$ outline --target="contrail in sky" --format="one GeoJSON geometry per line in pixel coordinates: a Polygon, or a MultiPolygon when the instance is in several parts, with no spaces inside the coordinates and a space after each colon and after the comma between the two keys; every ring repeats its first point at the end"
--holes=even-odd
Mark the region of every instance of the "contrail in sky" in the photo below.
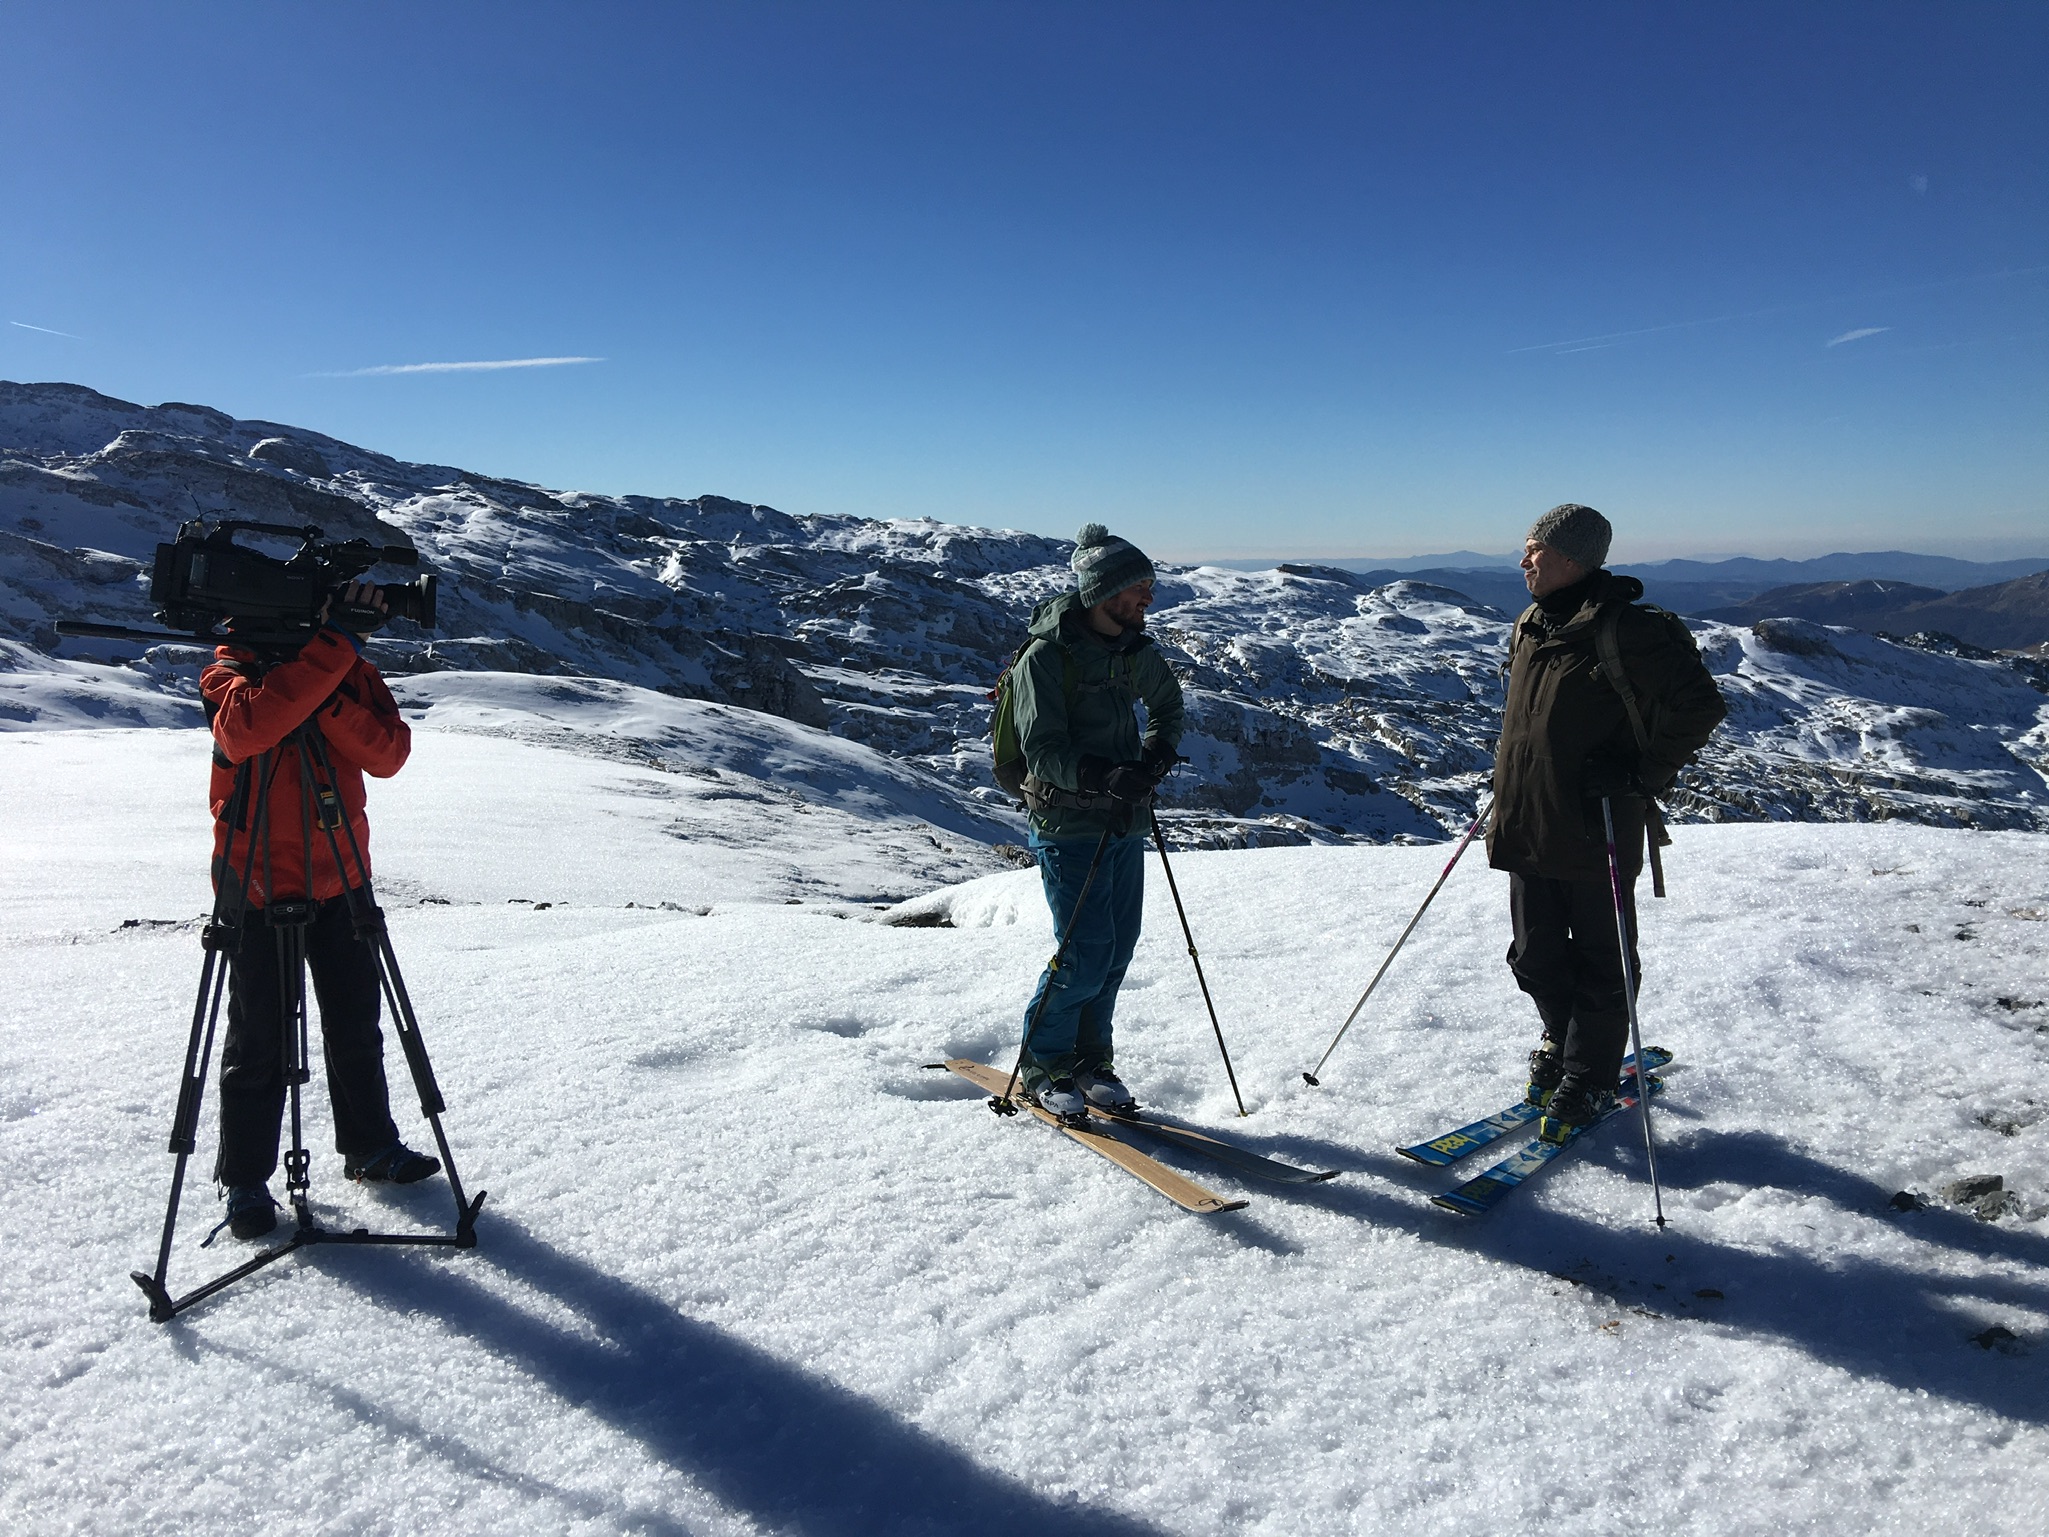
{"type": "MultiPolygon", "coordinates": [[[[2049,263],[2017,269],[2009,269],[1852,295],[1806,301],[1755,310],[1508,349],[1508,355],[1541,351],[1557,353],[1586,350],[1647,336],[1811,310],[1824,305],[1881,299],[1975,282],[1992,281],[2049,272],[2049,263]]],[[[1872,334],[1866,330],[1852,335],[1872,334]]]]}
{"type": "Polygon", "coordinates": [[[605,358],[584,356],[559,356],[516,359],[422,363],[403,365],[383,365],[345,371],[314,374],[310,377],[329,377],[338,378],[464,372],[475,372],[559,366],[603,362],[605,358]]]}
{"type": "Polygon", "coordinates": [[[20,328],[42,333],[78,340],[83,340],[73,334],[54,329],[17,321],[10,320],[9,324],[20,328]]]}
{"type": "Polygon", "coordinates": [[[1867,327],[1850,330],[1824,343],[1825,348],[1832,348],[1850,342],[1889,331],[1891,327],[1882,326],[1878,327],[1867,327]]]}

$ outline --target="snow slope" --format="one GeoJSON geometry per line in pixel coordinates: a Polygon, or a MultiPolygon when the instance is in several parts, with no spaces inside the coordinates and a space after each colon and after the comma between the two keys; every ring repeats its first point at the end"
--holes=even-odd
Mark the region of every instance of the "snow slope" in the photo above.
{"type": "MultiPolygon", "coordinates": [[[[632,695],[443,676],[406,683],[419,741],[407,772],[372,789],[376,861],[468,1184],[490,1191],[475,1252],[318,1251],[291,1259],[160,1328],[125,1275],[153,1256],[171,1161],[162,1151],[200,958],[206,738],[188,729],[0,733],[0,947],[0,1527],[12,1531],[1262,1534],[1559,1529],[1604,1533],[2038,1532],[2049,1471],[2049,837],[1890,825],[1682,826],[1669,859],[1673,898],[1646,906],[1647,1033],[1679,1054],[1659,1116],[1669,1231],[1651,1228],[1641,1151],[1626,1132],[1605,1135],[1480,1224],[1428,1205],[1444,1182],[1388,1149],[1514,1097],[1533,1022],[1503,968],[1504,881],[1463,864],[1315,1091],[1300,1081],[1444,860],[1444,847],[1315,847],[1179,854],[1175,864],[1253,1115],[1236,1121],[1163,884],[1155,877],[1118,1034],[1126,1074],[1151,1102],[1278,1156],[1345,1170],[1328,1186],[1250,1188],[1195,1160],[1184,1167],[1249,1208],[1199,1219],[1030,1120],[998,1121],[964,1085],[919,1065],[955,1053],[1002,1061],[1050,936],[1031,872],[989,875],[910,905],[953,926],[901,926],[873,908],[924,804],[921,778],[838,777],[811,733],[716,732],[694,703],[656,721],[632,695]],[[1895,1212],[1887,1198],[1982,1170],[2003,1173],[2019,1208],[1992,1222],[1944,1206],[1895,1212]],[[755,794],[792,782],[811,810],[701,792],[706,767],[755,794]]],[[[343,1185],[318,1091],[309,1096],[316,1204],[329,1224],[444,1224],[444,1186],[380,1193],[343,1185]]],[[[202,1181],[189,1198],[171,1279],[189,1286],[246,1251],[196,1245],[218,1210],[202,1181]]]]}

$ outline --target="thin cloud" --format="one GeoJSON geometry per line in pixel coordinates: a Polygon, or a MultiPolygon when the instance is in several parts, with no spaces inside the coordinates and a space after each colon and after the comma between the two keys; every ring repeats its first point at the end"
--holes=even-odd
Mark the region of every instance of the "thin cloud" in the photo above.
{"type": "Polygon", "coordinates": [[[84,340],[82,338],[63,331],[22,322],[10,320],[9,324],[19,328],[75,340],[84,340]]]}
{"type": "Polygon", "coordinates": [[[1889,325],[1880,327],[1867,327],[1850,330],[1830,340],[1824,344],[1826,348],[1833,348],[1843,344],[1883,333],[1892,329],[1889,325]]]}
{"type": "Polygon", "coordinates": [[[514,359],[422,363],[401,365],[383,365],[345,371],[318,373],[310,377],[344,378],[443,373],[479,372],[563,366],[604,362],[605,358],[585,356],[558,356],[514,359]]]}
{"type": "MultiPolygon", "coordinates": [[[[1667,333],[1798,313],[1831,304],[1872,301],[1974,283],[1997,281],[2049,272],[2049,263],[2014,269],[2007,269],[1868,292],[1807,301],[1742,312],[1508,349],[1506,356],[1543,351],[1561,355],[1667,333]]],[[[1863,330],[1852,336],[1874,334],[1863,330]]]]}

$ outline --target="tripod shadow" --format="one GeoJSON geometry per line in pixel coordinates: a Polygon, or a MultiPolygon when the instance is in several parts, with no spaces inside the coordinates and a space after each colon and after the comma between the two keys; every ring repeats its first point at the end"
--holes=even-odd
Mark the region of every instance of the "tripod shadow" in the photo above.
{"type": "MultiPolygon", "coordinates": [[[[1950,1274],[1852,1254],[1744,1246],[1701,1237],[1680,1208],[1670,1229],[1660,1234],[1648,1221],[1649,1194],[1640,1147],[1609,1144],[1584,1155],[1644,1184],[1645,1221],[1625,1226],[1564,1214],[1527,1199],[1479,1219],[1466,1219],[1369,1187],[1333,1183],[1305,1195],[1348,1217],[1563,1281],[1610,1300],[1618,1313],[1647,1313],[1663,1327],[1700,1321],[1785,1344],[1818,1362],[1908,1391],[1924,1392],[2035,1425],[2049,1425],[2049,1379],[2026,1346],[2012,1357],[1973,1344],[1987,1309],[2003,1306],[2049,1312],[2049,1269],[2029,1278],[1950,1274]]],[[[1892,1220],[1875,1183],[1809,1157],[1768,1133],[1693,1133],[1659,1150],[1667,1187],[1684,1190],[1723,1181],[1771,1186],[1803,1196],[1819,1195],[1875,1221],[1892,1220]]],[[[1902,1225],[1928,1242],[2039,1266],[2045,1248],[2038,1234],[1997,1231],[1957,1213],[1903,1213],[1902,1225]]],[[[1402,1164],[1403,1184],[1420,1185],[1421,1168],[1402,1164]]]]}
{"type": "Polygon", "coordinates": [[[554,1394],[630,1437],[717,1499],[766,1528],[818,1537],[867,1537],[871,1534],[1046,1530],[1083,1537],[1158,1537],[1158,1529],[1131,1518],[1037,1493],[865,1399],[680,1312],[660,1298],[555,1249],[502,1217],[486,1221],[474,1259],[461,1262],[372,1267],[334,1266],[329,1274],[383,1304],[432,1315],[447,1329],[523,1366],[554,1394]],[[566,1327],[530,1313],[465,1272],[480,1260],[561,1303],[582,1327],[566,1327]]]}
{"type": "Polygon", "coordinates": [[[260,1350],[224,1344],[184,1330],[172,1336],[173,1346],[189,1362],[212,1356],[234,1361],[247,1370],[286,1377],[323,1396],[334,1406],[401,1441],[424,1450],[474,1481],[563,1507],[593,1522],[601,1520],[658,1537],[693,1537],[689,1526],[644,1509],[630,1509],[624,1501],[586,1493],[524,1472],[490,1456],[456,1436],[440,1432],[396,1407],[392,1402],[305,1369],[286,1367],[260,1350]]]}

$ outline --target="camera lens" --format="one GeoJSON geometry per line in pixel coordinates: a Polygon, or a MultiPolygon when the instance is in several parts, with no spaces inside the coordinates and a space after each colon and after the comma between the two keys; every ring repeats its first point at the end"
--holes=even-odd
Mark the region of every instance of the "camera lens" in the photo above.
{"type": "Polygon", "coordinates": [[[393,617],[411,620],[424,628],[432,628],[435,623],[435,601],[437,577],[433,574],[428,574],[409,584],[389,586],[383,589],[388,610],[393,617]]]}

